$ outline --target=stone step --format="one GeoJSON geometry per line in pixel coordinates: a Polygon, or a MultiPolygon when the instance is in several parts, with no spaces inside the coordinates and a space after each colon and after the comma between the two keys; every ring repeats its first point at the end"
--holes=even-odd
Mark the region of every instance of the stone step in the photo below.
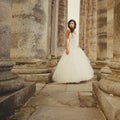
{"type": "Polygon", "coordinates": [[[50,73],[52,71],[50,69],[42,68],[35,68],[29,67],[31,68],[13,68],[12,71],[13,73],[20,74],[39,74],[46,73],[50,73]]]}
{"type": "Polygon", "coordinates": [[[97,103],[92,93],[93,92],[88,91],[90,92],[86,91],[80,91],[79,94],[80,107],[97,107],[97,103]]]}
{"type": "Polygon", "coordinates": [[[12,68],[15,69],[29,69],[33,68],[38,69],[47,69],[49,67],[45,64],[46,65],[42,64],[44,65],[40,65],[36,63],[37,64],[28,64],[20,65],[16,65],[12,68]]]}
{"type": "Polygon", "coordinates": [[[93,85],[93,90],[95,95],[99,102],[101,108],[104,112],[104,113],[108,120],[120,120],[120,97],[116,96],[111,95],[113,94],[108,94],[102,91],[99,87],[99,83],[98,82],[94,82],[93,85]]]}
{"type": "Polygon", "coordinates": [[[28,99],[34,94],[36,86],[35,83],[27,82],[25,83],[25,87],[15,92],[5,96],[0,97],[0,120],[6,120],[6,116],[7,117],[13,114],[16,108],[18,108],[27,102],[28,99]]]}
{"type": "Polygon", "coordinates": [[[26,80],[24,81],[36,82],[40,82],[47,83],[51,82],[51,80],[52,74],[50,73],[47,73],[43,74],[17,74],[22,78],[26,80]]]}
{"type": "Polygon", "coordinates": [[[13,92],[18,90],[24,87],[24,80],[23,79],[18,77],[19,78],[8,80],[9,81],[4,81],[0,82],[0,95],[3,94],[5,94],[9,92],[13,92]]]}
{"type": "Polygon", "coordinates": [[[14,74],[9,71],[4,71],[6,72],[0,72],[0,81],[6,81],[17,78],[18,76],[14,74]]]}
{"type": "Polygon", "coordinates": [[[101,89],[107,93],[108,93],[116,95],[120,97],[120,82],[117,82],[117,79],[116,81],[114,80],[115,81],[107,79],[104,78],[100,80],[99,85],[101,89]]]}

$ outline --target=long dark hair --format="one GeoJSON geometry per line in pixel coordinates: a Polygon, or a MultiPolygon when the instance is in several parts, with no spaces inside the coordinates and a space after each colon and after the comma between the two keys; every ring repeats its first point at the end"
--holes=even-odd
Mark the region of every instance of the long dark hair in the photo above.
{"type": "Polygon", "coordinates": [[[68,27],[72,33],[76,28],[76,21],[73,19],[72,19],[68,21],[68,27]],[[73,30],[70,26],[70,22],[74,22],[74,27],[73,30]]]}

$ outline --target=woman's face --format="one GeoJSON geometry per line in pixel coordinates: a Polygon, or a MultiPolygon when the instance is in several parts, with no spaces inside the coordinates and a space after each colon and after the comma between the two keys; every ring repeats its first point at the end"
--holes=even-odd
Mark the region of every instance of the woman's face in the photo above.
{"type": "Polygon", "coordinates": [[[71,21],[69,25],[71,27],[69,28],[74,28],[74,26],[75,26],[73,21],[71,21]]]}

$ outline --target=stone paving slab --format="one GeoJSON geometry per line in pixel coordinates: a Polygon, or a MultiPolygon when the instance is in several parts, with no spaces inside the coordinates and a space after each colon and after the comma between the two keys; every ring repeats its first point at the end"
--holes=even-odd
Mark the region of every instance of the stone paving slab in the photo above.
{"type": "Polygon", "coordinates": [[[45,106],[38,108],[32,115],[28,120],[105,120],[105,118],[103,114],[99,109],[95,108],[64,108],[52,107],[48,106],[45,106]]]}
{"type": "Polygon", "coordinates": [[[62,92],[58,91],[60,92],[54,91],[46,91],[48,92],[42,91],[41,93],[32,99],[32,101],[30,101],[29,106],[38,107],[36,106],[45,105],[53,106],[64,107],[62,106],[69,107],[79,107],[79,102],[78,93],[76,92],[62,92]]]}
{"type": "Polygon", "coordinates": [[[35,109],[31,107],[26,107],[28,108],[21,108],[19,113],[19,111],[16,111],[15,115],[11,117],[11,119],[9,120],[28,120],[31,115],[35,112],[35,109]]]}
{"type": "Polygon", "coordinates": [[[27,105],[25,109],[22,108],[21,110],[17,112],[17,114],[12,118],[17,118],[11,120],[106,120],[102,112],[99,108],[95,107],[91,107],[91,104],[94,103],[91,89],[92,89],[92,82],[90,81],[88,82],[87,82],[79,84],[59,84],[55,83],[45,84],[37,84],[37,86],[36,90],[38,91],[37,93],[31,100],[27,105]],[[82,107],[79,105],[84,103],[84,102],[88,104],[86,105],[90,105],[90,107],[87,106],[83,107],[82,107]],[[82,103],[80,100],[80,96],[85,99],[82,99],[82,103]],[[28,113],[27,111],[28,108],[28,113]],[[27,112],[26,114],[24,113],[27,112]]]}
{"type": "Polygon", "coordinates": [[[99,86],[98,82],[94,82],[93,85],[93,89],[96,96],[99,102],[99,103],[105,114],[108,119],[109,120],[120,120],[120,115],[119,117],[120,113],[120,97],[112,95],[113,94],[108,94],[100,89],[99,86]]]}
{"type": "Polygon", "coordinates": [[[95,98],[93,96],[92,92],[84,92],[86,91],[82,92],[84,91],[80,92],[79,93],[80,107],[97,107],[97,102],[95,98]]]}
{"type": "Polygon", "coordinates": [[[40,93],[39,92],[47,85],[44,83],[36,83],[36,94],[35,92],[36,95],[40,93]]]}
{"type": "Polygon", "coordinates": [[[71,92],[75,91],[73,92],[78,91],[92,91],[92,82],[94,81],[87,81],[87,82],[76,84],[67,84],[67,90],[65,91],[73,91],[71,92]]]}
{"type": "Polygon", "coordinates": [[[51,91],[61,92],[65,92],[66,90],[66,84],[47,84],[44,90],[42,91],[46,92],[51,91]]]}

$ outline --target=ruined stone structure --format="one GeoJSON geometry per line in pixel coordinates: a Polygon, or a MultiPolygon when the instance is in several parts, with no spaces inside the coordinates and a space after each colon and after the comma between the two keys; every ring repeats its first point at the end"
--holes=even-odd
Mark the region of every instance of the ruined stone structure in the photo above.
{"type": "Polygon", "coordinates": [[[27,0],[19,1],[21,0],[13,0],[12,9],[12,38],[11,43],[12,41],[11,52],[11,58],[14,59],[26,59],[24,58],[31,59],[45,59],[47,55],[51,55],[50,54],[57,56],[61,55],[61,50],[63,51],[65,36],[65,31],[67,19],[67,1],[65,0],[49,0],[49,3],[48,0],[35,0],[31,1],[27,0]]]}
{"type": "Polygon", "coordinates": [[[11,72],[12,66],[16,64],[10,60],[10,50],[11,32],[11,17],[12,19],[11,12],[11,1],[7,0],[3,1],[0,1],[0,119],[2,120],[6,120],[6,116],[7,117],[12,114],[13,114],[15,109],[19,107],[23,104],[32,96],[35,91],[35,84],[33,83],[27,83],[23,81],[25,80],[21,78],[11,72]]]}
{"type": "Polygon", "coordinates": [[[18,74],[22,77],[26,79],[26,80],[39,82],[42,81],[49,82],[51,77],[51,74],[49,68],[48,70],[48,66],[54,66],[56,65],[59,58],[62,54],[65,47],[64,48],[65,42],[65,33],[67,21],[67,0],[51,0],[47,0],[41,1],[43,0],[25,1],[19,1],[15,0],[13,1],[12,10],[12,36],[11,43],[12,41],[11,48],[11,58],[19,64],[23,63],[22,64],[21,66],[17,66],[12,70],[13,72],[18,74]],[[47,66],[42,64],[47,64],[47,66]],[[34,66],[34,70],[32,70],[33,68],[34,66]]]}
{"type": "Polygon", "coordinates": [[[27,0],[5,0],[0,2],[0,42],[0,98],[0,112],[0,119],[3,119],[13,113],[15,109],[23,104],[28,100],[30,96],[32,96],[35,90],[35,83],[29,83],[29,81],[38,82],[46,82],[46,83],[50,82],[51,76],[51,71],[47,67],[45,63],[52,64],[51,59],[52,55],[55,59],[55,63],[53,59],[53,65],[58,63],[56,57],[61,56],[64,47],[65,33],[67,18],[67,0],[60,0],[62,1],[56,0],[31,0],[33,1],[27,0]],[[15,62],[22,65],[15,66],[15,62]],[[46,58],[50,59],[50,63],[46,58]],[[16,75],[14,74],[18,74],[21,78],[16,75]],[[12,73],[11,74],[11,69],[12,69],[12,73]],[[6,109],[9,108],[9,112],[8,109],[6,109]]]}
{"type": "Polygon", "coordinates": [[[80,45],[85,51],[91,60],[93,62],[97,65],[93,67],[99,69],[97,73],[101,73],[99,77],[99,82],[93,84],[93,89],[104,112],[106,116],[109,120],[116,120],[120,119],[119,115],[120,105],[119,101],[120,93],[119,95],[120,89],[120,49],[119,44],[120,46],[119,34],[120,32],[119,27],[120,29],[119,19],[120,15],[119,10],[120,4],[119,0],[108,0],[110,1],[104,0],[81,0],[81,4],[80,23],[80,42],[79,40],[80,45]],[[114,95],[115,97],[109,97],[109,93],[112,96],[114,95]],[[110,107],[108,109],[107,105],[108,106],[110,107]],[[114,102],[116,102],[116,106],[115,104],[114,102]]]}
{"type": "MultiPolygon", "coordinates": [[[[65,33],[67,21],[67,0],[12,0],[12,12],[11,9],[11,0],[5,0],[0,2],[0,51],[0,81],[4,82],[3,81],[7,79],[7,83],[9,83],[9,79],[13,79],[17,75],[13,75],[10,71],[13,64],[10,59],[15,61],[19,66],[15,66],[11,71],[15,73],[24,78],[28,81],[43,82],[50,82],[51,72],[50,67],[57,65],[58,59],[62,54],[65,47],[65,33]],[[6,79],[5,75],[6,73],[9,73],[6,79]]],[[[101,106],[101,108],[104,112],[108,120],[120,120],[120,57],[120,20],[119,22],[120,14],[120,4],[119,0],[80,0],[80,22],[79,45],[85,52],[91,61],[95,70],[97,82],[93,83],[93,90],[101,106]]],[[[24,85],[22,81],[20,81],[20,85],[24,85]]],[[[15,83],[13,87],[16,87],[15,83]]]]}

